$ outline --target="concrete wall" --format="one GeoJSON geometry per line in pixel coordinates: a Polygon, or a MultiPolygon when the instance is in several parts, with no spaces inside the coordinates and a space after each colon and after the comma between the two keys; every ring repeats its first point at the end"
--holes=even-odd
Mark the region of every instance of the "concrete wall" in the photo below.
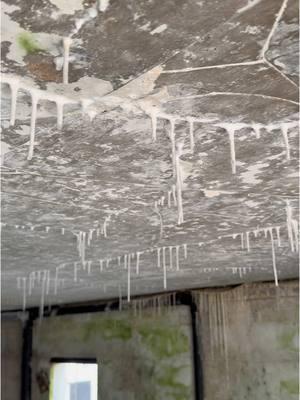
{"type": "Polygon", "coordinates": [[[1,400],[15,400],[20,399],[21,387],[21,371],[22,349],[22,324],[20,320],[14,319],[2,319],[1,324],[1,400]]]}
{"type": "Polygon", "coordinates": [[[298,282],[281,283],[278,289],[271,283],[246,285],[233,289],[195,291],[194,296],[198,306],[198,335],[203,363],[205,400],[254,400],[259,399],[268,400],[298,400],[298,317],[299,313],[298,304],[298,282]]]}
{"type": "Polygon", "coordinates": [[[36,321],[34,328],[33,355],[33,400],[49,399],[49,393],[46,388],[49,375],[50,359],[54,357],[79,358],[97,358],[99,366],[99,400],[190,400],[194,399],[193,365],[192,352],[190,311],[188,307],[181,306],[176,308],[160,309],[160,315],[148,309],[144,309],[140,315],[136,315],[132,312],[111,312],[86,314],[45,318],[40,327],[36,321]],[[39,386],[37,382],[37,376],[43,384],[39,386]]]}
{"type": "MultiPolygon", "coordinates": [[[[50,359],[54,357],[76,357],[97,358],[99,365],[99,400],[194,400],[193,366],[190,311],[188,307],[180,306],[166,309],[145,308],[136,313],[128,311],[85,314],[45,318],[40,326],[36,321],[33,333],[33,351],[32,400],[49,400],[47,381],[49,377],[50,359]],[[39,376],[40,385],[36,382],[39,376]]],[[[240,286],[234,289],[212,289],[193,291],[193,296],[198,307],[197,326],[204,378],[205,400],[293,400],[298,398],[298,282],[281,282],[278,289],[273,284],[263,283],[240,286]]],[[[20,399],[22,333],[20,320],[3,320],[2,325],[2,400],[16,400],[20,399]]]]}

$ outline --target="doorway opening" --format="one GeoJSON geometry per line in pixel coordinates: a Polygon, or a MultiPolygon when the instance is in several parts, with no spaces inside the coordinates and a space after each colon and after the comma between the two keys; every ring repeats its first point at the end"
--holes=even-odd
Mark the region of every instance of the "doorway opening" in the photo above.
{"type": "Polygon", "coordinates": [[[84,359],[76,360],[72,359],[68,360],[64,359],[54,359],[50,361],[52,362],[50,373],[50,395],[49,400],[98,400],[98,365],[95,359],[89,360],[84,359]]]}

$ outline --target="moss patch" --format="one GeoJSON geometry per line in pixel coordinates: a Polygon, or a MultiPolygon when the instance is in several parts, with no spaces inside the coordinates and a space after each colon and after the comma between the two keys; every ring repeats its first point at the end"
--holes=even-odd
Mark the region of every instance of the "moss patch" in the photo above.
{"type": "Polygon", "coordinates": [[[17,38],[17,41],[20,47],[24,50],[25,50],[26,54],[33,54],[39,52],[43,50],[38,44],[33,37],[29,32],[26,32],[19,34],[17,38]]]}
{"type": "Polygon", "coordinates": [[[189,400],[190,391],[189,387],[180,382],[177,381],[177,375],[180,370],[185,367],[165,367],[162,376],[158,378],[157,383],[166,389],[166,394],[175,400],[189,400]]]}
{"type": "Polygon", "coordinates": [[[167,327],[152,327],[147,324],[146,326],[140,327],[138,331],[142,338],[143,344],[148,347],[155,356],[160,359],[174,356],[183,353],[188,352],[189,348],[189,342],[187,336],[181,332],[177,329],[171,329],[167,327]]]}
{"type": "Polygon", "coordinates": [[[122,320],[111,319],[107,319],[95,320],[89,322],[84,325],[83,330],[83,339],[88,340],[91,336],[95,335],[99,335],[105,339],[109,340],[113,339],[117,339],[125,341],[131,339],[132,335],[132,329],[130,325],[126,321],[122,320]]]}
{"type": "Polygon", "coordinates": [[[280,390],[283,391],[284,391],[292,395],[295,394],[295,395],[299,395],[299,381],[296,379],[293,379],[289,380],[284,380],[280,382],[280,390]]]}
{"type": "Polygon", "coordinates": [[[298,349],[296,345],[295,347],[295,342],[299,342],[295,340],[298,334],[298,330],[297,329],[293,329],[291,330],[286,332],[280,335],[278,340],[281,347],[287,350],[295,352],[298,352],[298,349]]]}

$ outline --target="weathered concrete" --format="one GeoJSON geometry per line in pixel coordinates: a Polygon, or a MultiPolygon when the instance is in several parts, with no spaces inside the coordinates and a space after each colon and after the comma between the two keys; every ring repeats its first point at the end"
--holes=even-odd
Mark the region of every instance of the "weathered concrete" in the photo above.
{"type": "Polygon", "coordinates": [[[54,357],[73,358],[96,358],[99,364],[99,399],[116,400],[155,400],[159,399],[170,400],[192,400],[194,396],[192,347],[191,342],[191,325],[189,308],[183,306],[174,308],[161,308],[158,315],[158,310],[145,309],[141,310],[141,314],[132,312],[113,312],[86,314],[45,318],[40,327],[37,322],[34,329],[33,352],[33,395],[32,400],[49,400],[49,391],[41,393],[35,377],[43,371],[49,376],[50,359],[54,357]]]}
{"type": "Polygon", "coordinates": [[[131,267],[140,253],[140,273],[129,276],[131,295],[156,293],[164,290],[223,285],[264,280],[279,280],[298,277],[298,254],[291,241],[297,243],[298,157],[298,98],[296,49],[298,20],[295,0],[268,0],[251,2],[247,0],[218,0],[116,1],[97,8],[95,1],[72,2],[72,7],[66,8],[64,0],[26,1],[11,0],[3,3],[3,48],[2,67],[5,77],[20,78],[15,125],[9,127],[12,94],[7,83],[2,86],[2,145],[3,155],[2,212],[3,234],[2,245],[3,307],[9,309],[53,303],[62,303],[128,296],[128,269],[124,268],[125,255],[136,255],[131,267]],[[107,236],[95,234],[86,250],[87,266],[78,255],[76,234],[102,228],[107,221],[107,236]],[[31,95],[39,97],[33,155],[27,159],[32,103],[31,95]],[[72,35],[70,51],[68,83],[63,84],[63,71],[55,69],[63,64],[63,38],[72,35]],[[62,95],[73,103],[64,105],[63,129],[57,129],[57,98],[62,101],[62,95]],[[177,160],[182,179],[176,180],[171,144],[184,146],[177,160]],[[174,185],[181,188],[182,211],[173,199],[168,208],[167,199],[174,185]],[[166,251],[167,283],[162,268],[157,267],[157,248],[166,251]],[[158,110],[156,141],[153,140],[150,112],[158,110]],[[193,127],[194,145],[190,143],[190,118],[198,118],[193,127]],[[292,209],[292,222],[287,223],[287,199],[292,209]],[[234,130],[234,151],[228,130],[243,124],[234,130]],[[179,250],[179,268],[175,267],[176,245],[179,250]],[[34,273],[36,278],[34,290],[28,287],[34,273]],[[78,262],[78,277],[74,273],[74,262],[78,262]],[[177,224],[181,210],[184,223],[177,224]],[[172,122],[175,126],[173,142],[171,135],[172,122]],[[276,236],[276,227],[280,229],[280,241],[276,236]],[[26,303],[22,294],[26,284],[26,303]],[[182,248],[187,244],[187,258],[182,248]],[[171,264],[168,251],[173,251],[171,264]],[[101,259],[105,268],[100,272],[101,259]]]}
{"type": "Polygon", "coordinates": [[[16,400],[20,399],[21,391],[21,372],[22,350],[22,346],[23,342],[22,337],[22,324],[20,320],[14,319],[7,319],[3,318],[1,322],[1,400],[16,400]]]}
{"type": "Polygon", "coordinates": [[[299,288],[298,281],[284,283],[276,290],[272,284],[243,285],[233,289],[195,291],[194,295],[198,308],[198,335],[203,363],[205,400],[247,400],[251,399],[292,400],[298,399],[299,393],[299,288]]]}

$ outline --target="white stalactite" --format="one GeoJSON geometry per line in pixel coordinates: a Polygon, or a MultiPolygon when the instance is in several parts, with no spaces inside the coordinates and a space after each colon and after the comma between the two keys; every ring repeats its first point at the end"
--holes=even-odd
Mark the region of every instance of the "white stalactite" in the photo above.
{"type": "Polygon", "coordinates": [[[10,120],[10,124],[12,127],[15,123],[16,115],[17,97],[19,88],[19,81],[17,80],[13,81],[9,84],[11,92],[11,109],[10,120]]]}
{"type": "Polygon", "coordinates": [[[33,156],[34,146],[35,136],[35,132],[37,113],[37,107],[39,99],[34,92],[31,93],[32,101],[31,119],[30,126],[30,138],[29,143],[28,160],[31,160],[33,156]]]}
{"type": "Polygon", "coordinates": [[[157,117],[158,111],[155,109],[154,108],[151,112],[151,116],[152,130],[152,138],[154,142],[157,140],[157,117]]]}
{"type": "Polygon", "coordinates": [[[190,118],[187,119],[189,124],[189,128],[190,144],[190,150],[193,154],[195,145],[194,140],[194,119],[190,117],[190,118]]]}
{"type": "Polygon", "coordinates": [[[287,160],[290,160],[290,148],[288,136],[288,129],[289,129],[288,125],[284,124],[281,124],[280,127],[283,137],[286,150],[286,156],[287,160]]]}
{"type": "Polygon", "coordinates": [[[270,236],[271,245],[272,253],[272,257],[273,271],[275,283],[275,286],[278,286],[278,277],[276,265],[276,259],[274,243],[273,233],[272,228],[268,228],[268,232],[270,236]]]}
{"type": "Polygon", "coordinates": [[[72,43],[72,39],[70,37],[67,37],[63,38],[63,82],[64,84],[68,84],[69,80],[69,70],[70,52],[70,48],[72,43]]]}

